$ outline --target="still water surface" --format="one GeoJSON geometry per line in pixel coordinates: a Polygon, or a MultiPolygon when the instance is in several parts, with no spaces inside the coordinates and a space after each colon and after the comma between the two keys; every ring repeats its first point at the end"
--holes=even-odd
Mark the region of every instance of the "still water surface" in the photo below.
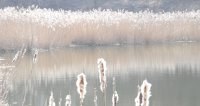
{"type": "MultiPolygon", "coordinates": [[[[76,76],[80,73],[84,72],[87,76],[88,85],[87,86],[87,93],[84,102],[84,106],[94,106],[94,88],[97,88],[98,106],[103,106],[103,94],[100,92],[97,68],[97,59],[100,57],[104,58],[107,62],[108,71],[107,74],[107,98],[106,102],[107,106],[111,106],[112,102],[111,101],[113,91],[112,82],[112,78],[116,77],[116,86],[119,96],[119,101],[118,106],[134,106],[135,104],[134,100],[137,95],[137,85],[140,85],[145,78],[152,84],[152,96],[150,99],[150,106],[199,106],[200,104],[200,44],[192,43],[190,44],[179,44],[157,45],[150,45],[146,46],[142,45],[134,46],[126,46],[94,47],[77,47],[73,48],[57,49],[46,51],[39,51],[38,60],[35,64],[32,61],[32,57],[31,53],[27,53],[24,58],[17,61],[14,65],[17,66],[12,70],[15,71],[12,79],[7,100],[11,106],[29,106],[47,106],[51,90],[53,92],[56,105],[57,106],[60,99],[62,99],[62,106],[64,106],[66,95],[70,93],[72,97],[72,106],[79,106],[79,96],[77,92],[75,83],[77,79],[76,76]]],[[[13,57],[14,53],[9,54],[11,55],[3,55],[1,56],[13,57]]]]}

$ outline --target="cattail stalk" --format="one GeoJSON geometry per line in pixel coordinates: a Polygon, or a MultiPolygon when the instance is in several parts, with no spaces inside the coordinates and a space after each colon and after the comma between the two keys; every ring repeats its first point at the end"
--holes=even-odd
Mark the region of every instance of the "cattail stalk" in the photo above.
{"type": "Polygon", "coordinates": [[[143,103],[142,99],[143,101],[142,97],[143,99],[143,95],[142,95],[140,86],[138,84],[138,93],[136,98],[135,99],[135,106],[142,106],[142,101],[143,103]]]}
{"type": "Polygon", "coordinates": [[[112,106],[117,106],[118,100],[119,102],[119,97],[117,91],[116,90],[116,86],[115,77],[113,77],[113,91],[112,102],[112,106]]]}
{"type": "Polygon", "coordinates": [[[136,106],[149,106],[149,99],[151,96],[151,90],[150,92],[151,88],[152,85],[151,84],[146,81],[148,80],[144,80],[141,86],[142,87],[138,86],[138,94],[135,100],[136,106]]]}
{"type": "Polygon", "coordinates": [[[49,98],[49,106],[55,106],[55,100],[54,102],[53,92],[51,92],[51,94],[49,98]]]}
{"type": "Polygon", "coordinates": [[[79,92],[80,98],[80,105],[82,106],[83,105],[83,101],[85,97],[86,92],[86,88],[87,84],[86,77],[84,73],[82,73],[78,75],[77,78],[77,83],[76,81],[77,89],[78,94],[79,92]]]}
{"type": "Polygon", "coordinates": [[[100,60],[99,58],[97,62],[98,66],[99,77],[100,83],[100,88],[102,92],[104,92],[106,88],[106,70],[107,72],[106,61],[102,58],[100,58],[100,60]]]}
{"type": "Polygon", "coordinates": [[[69,95],[67,95],[66,98],[65,106],[71,106],[71,96],[69,95]]]}
{"type": "Polygon", "coordinates": [[[117,91],[114,91],[112,98],[112,106],[117,106],[118,100],[119,102],[119,97],[117,91]]]}

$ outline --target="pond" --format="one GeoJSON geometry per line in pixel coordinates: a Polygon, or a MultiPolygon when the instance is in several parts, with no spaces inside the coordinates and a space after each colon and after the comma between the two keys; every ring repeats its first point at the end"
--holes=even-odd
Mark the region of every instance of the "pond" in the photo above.
{"type": "MultiPolygon", "coordinates": [[[[146,79],[152,84],[151,91],[152,95],[150,98],[150,106],[198,106],[200,103],[199,99],[200,95],[199,88],[200,90],[200,44],[196,43],[176,43],[172,44],[161,44],[126,46],[100,46],[96,47],[90,46],[86,46],[68,47],[63,49],[39,50],[36,63],[33,63],[33,56],[31,52],[27,52],[24,57],[19,59],[14,63],[11,64],[15,66],[12,70],[15,74],[10,78],[9,91],[7,98],[8,104],[11,106],[48,106],[49,97],[52,91],[56,106],[59,106],[59,100],[61,106],[65,106],[66,95],[71,94],[72,106],[79,106],[80,101],[76,86],[77,75],[81,73],[85,73],[87,81],[87,92],[85,97],[83,106],[94,106],[94,96],[95,92],[94,88],[96,88],[98,106],[104,106],[104,100],[102,92],[100,90],[100,86],[98,74],[97,59],[100,58],[104,58],[107,63],[107,78],[106,101],[107,106],[112,106],[113,84],[113,77],[115,77],[116,88],[119,98],[118,106],[134,106],[138,90],[137,86],[142,84],[142,81],[146,79]]],[[[1,65],[5,62],[11,61],[17,51],[8,51],[6,52],[1,52],[1,57],[3,57],[7,60],[1,60],[1,65]]]]}

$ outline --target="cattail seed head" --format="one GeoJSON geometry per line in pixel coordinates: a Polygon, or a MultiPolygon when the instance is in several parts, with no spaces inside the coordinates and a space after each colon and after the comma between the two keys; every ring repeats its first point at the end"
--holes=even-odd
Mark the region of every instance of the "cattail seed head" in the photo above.
{"type": "Polygon", "coordinates": [[[100,88],[103,93],[106,87],[106,70],[107,72],[106,62],[103,58],[99,58],[97,61],[98,67],[99,76],[100,84],[100,88]]]}
{"type": "Polygon", "coordinates": [[[55,100],[54,102],[53,92],[51,92],[51,94],[49,98],[49,106],[55,106],[55,100]]]}
{"type": "Polygon", "coordinates": [[[112,106],[116,106],[117,102],[118,104],[119,98],[117,91],[114,91],[112,98],[112,106]]]}
{"type": "Polygon", "coordinates": [[[77,92],[78,92],[80,96],[80,100],[81,98],[83,100],[85,96],[86,92],[86,88],[87,84],[86,77],[84,73],[82,73],[78,75],[77,78],[76,87],[77,85],[77,92]]]}
{"type": "Polygon", "coordinates": [[[71,106],[71,96],[69,95],[67,95],[66,98],[65,106],[71,106]]]}
{"type": "Polygon", "coordinates": [[[149,106],[149,99],[151,95],[151,90],[150,92],[151,88],[152,85],[151,84],[146,81],[148,80],[144,80],[141,86],[142,87],[138,86],[138,94],[136,98],[135,97],[135,102],[136,106],[149,106]]]}

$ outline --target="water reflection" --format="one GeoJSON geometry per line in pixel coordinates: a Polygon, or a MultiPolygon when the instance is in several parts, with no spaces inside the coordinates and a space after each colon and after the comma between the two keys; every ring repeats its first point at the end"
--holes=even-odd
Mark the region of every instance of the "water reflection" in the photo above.
{"type": "Polygon", "coordinates": [[[94,106],[94,88],[97,88],[97,92],[98,100],[97,99],[98,106],[103,106],[103,95],[101,92],[99,87],[98,70],[96,61],[99,57],[103,57],[107,62],[108,71],[107,72],[107,98],[106,102],[107,106],[112,106],[112,93],[113,95],[112,79],[115,75],[116,85],[116,89],[120,99],[118,103],[119,106],[133,106],[135,103],[135,98],[137,95],[137,85],[142,83],[143,79],[148,79],[148,81],[152,83],[152,96],[150,99],[150,106],[197,106],[200,102],[197,98],[200,98],[200,92],[198,92],[200,88],[200,84],[198,84],[200,80],[200,48],[199,44],[176,44],[170,45],[133,46],[105,47],[85,47],[67,48],[63,50],[58,49],[47,51],[48,52],[39,51],[37,63],[33,64],[32,60],[33,56],[30,54],[25,55],[23,59],[16,64],[15,72],[9,94],[8,101],[11,106],[22,106],[22,104],[32,106],[47,106],[49,102],[48,100],[52,90],[56,105],[57,106],[61,97],[62,99],[61,105],[64,106],[66,95],[71,94],[72,106],[79,106],[79,96],[76,90],[76,76],[83,72],[87,75],[87,79],[88,83],[86,96],[84,100],[84,106],[94,106]]]}

